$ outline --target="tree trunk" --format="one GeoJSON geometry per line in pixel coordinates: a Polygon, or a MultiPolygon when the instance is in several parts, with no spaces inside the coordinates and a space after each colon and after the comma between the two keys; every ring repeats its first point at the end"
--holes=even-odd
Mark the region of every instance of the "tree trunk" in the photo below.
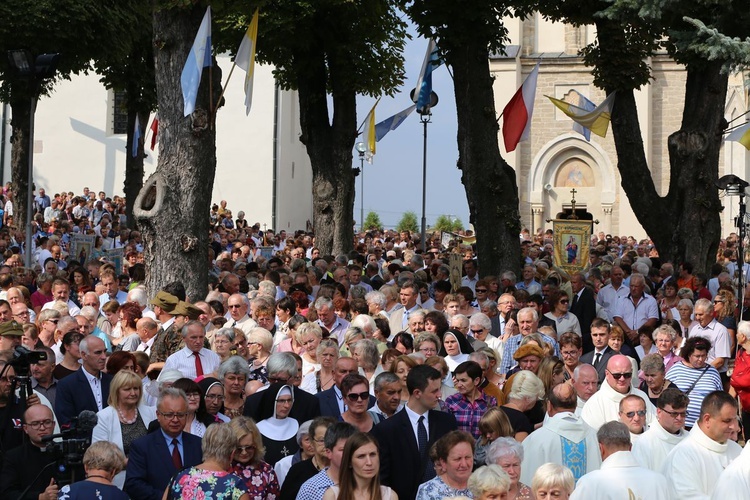
{"type": "Polygon", "coordinates": [[[489,55],[485,44],[473,39],[471,44],[464,44],[452,51],[447,60],[453,71],[458,127],[459,166],[470,210],[470,220],[476,230],[478,263],[481,276],[498,275],[502,272],[510,270],[518,273],[520,266],[520,218],[518,208],[519,203],[515,172],[500,155],[498,144],[498,124],[496,118],[493,89],[489,69],[489,55]]]}
{"type": "MultiPolygon", "coordinates": [[[[308,57],[316,57],[318,63],[305,65],[306,74],[300,75],[298,89],[300,108],[301,141],[305,144],[313,171],[313,220],[317,245],[323,255],[347,254],[353,249],[354,227],[353,208],[354,204],[355,178],[352,167],[352,151],[356,137],[356,92],[348,88],[332,88],[334,114],[332,124],[329,119],[326,89],[325,57],[321,54],[308,54],[308,57]]],[[[333,61],[329,61],[332,82],[336,82],[335,72],[340,65],[333,61]]]]}
{"type": "Polygon", "coordinates": [[[13,226],[24,236],[26,225],[28,220],[26,212],[27,200],[29,155],[34,153],[29,150],[30,128],[30,99],[13,99],[10,103],[12,114],[11,124],[12,128],[11,141],[12,145],[11,158],[11,178],[13,185],[12,195],[13,199],[13,226]]]}
{"type": "MultiPolygon", "coordinates": [[[[126,153],[126,162],[124,186],[124,190],[126,201],[126,215],[128,227],[131,229],[136,229],[136,222],[133,216],[133,209],[135,201],[143,185],[145,149],[144,140],[148,123],[148,115],[141,113],[140,114],[129,106],[128,115],[128,125],[126,153]],[[134,136],[135,118],[139,116],[141,135],[138,147],[137,155],[133,158],[132,151],[134,136]]],[[[130,93],[128,96],[128,102],[130,102],[130,93]]]]}
{"type": "MultiPolygon", "coordinates": [[[[618,90],[612,115],[612,126],[623,188],[637,218],[654,243],[661,257],[674,263],[691,262],[697,272],[706,272],[714,262],[720,235],[720,202],[716,185],[724,106],[726,97],[728,77],[720,72],[722,62],[711,62],[699,67],[688,65],[685,101],[681,129],[671,134],[668,140],[670,160],[670,185],[667,195],[663,197],[657,193],[646,159],[633,91],[618,90]]],[[[606,30],[600,29],[598,33],[600,44],[607,44],[606,30]]]]}
{"type": "MultiPolygon", "coordinates": [[[[207,292],[208,277],[209,211],[216,166],[215,131],[210,125],[209,112],[209,69],[205,68],[194,114],[184,118],[180,76],[205,10],[203,6],[195,6],[190,9],[177,8],[157,10],[154,14],[155,67],[159,115],[160,152],[156,171],[146,182],[135,203],[134,214],[141,228],[145,242],[146,286],[151,296],[169,282],[181,280],[191,301],[204,297],[207,292]]],[[[220,90],[220,70],[214,63],[213,74],[213,103],[217,101],[220,90]]]]}

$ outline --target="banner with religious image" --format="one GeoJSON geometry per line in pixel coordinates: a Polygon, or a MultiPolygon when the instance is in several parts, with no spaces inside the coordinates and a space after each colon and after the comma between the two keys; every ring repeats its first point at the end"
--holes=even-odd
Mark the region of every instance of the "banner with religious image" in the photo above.
{"type": "Polygon", "coordinates": [[[588,264],[589,256],[592,222],[588,220],[567,220],[553,219],[554,245],[554,253],[555,265],[570,274],[576,272],[584,270],[588,264]]]}

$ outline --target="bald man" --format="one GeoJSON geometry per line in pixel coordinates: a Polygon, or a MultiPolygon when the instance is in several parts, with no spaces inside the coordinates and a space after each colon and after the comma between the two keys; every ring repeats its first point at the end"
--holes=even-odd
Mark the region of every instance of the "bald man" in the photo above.
{"type": "Polygon", "coordinates": [[[606,423],[615,420],[619,420],[619,402],[628,395],[633,394],[642,398],[646,404],[646,421],[649,425],[655,417],[655,408],[645,393],[632,387],[631,382],[633,375],[633,370],[630,360],[625,356],[617,354],[611,357],[607,363],[607,367],[605,371],[605,379],[598,392],[592,395],[585,404],[581,413],[583,420],[591,427],[597,430],[606,423]]]}

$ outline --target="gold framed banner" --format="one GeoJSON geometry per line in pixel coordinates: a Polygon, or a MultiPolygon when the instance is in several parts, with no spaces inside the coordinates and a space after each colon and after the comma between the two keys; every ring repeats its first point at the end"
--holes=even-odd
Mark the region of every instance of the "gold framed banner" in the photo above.
{"type": "Polygon", "coordinates": [[[554,251],[555,265],[570,274],[576,272],[584,270],[588,264],[589,256],[592,221],[586,220],[565,220],[553,219],[554,245],[554,251]]]}

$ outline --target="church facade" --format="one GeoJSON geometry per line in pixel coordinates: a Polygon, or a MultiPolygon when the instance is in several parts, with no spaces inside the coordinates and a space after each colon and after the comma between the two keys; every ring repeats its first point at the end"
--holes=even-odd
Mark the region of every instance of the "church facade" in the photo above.
{"type": "MultiPolygon", "coordinates": [[[[539,61],[540,65],[530,138],[519,144],[514,152],[507,153],[499,136],[501,153],[516,171],[519,185],[520,211],[523,226],[533,231],[553,227],[547,220],[570,206],[574,188],[577,208],[585,208],[599,223],[594,225],[594,232],[633,236],[638,239],[646,237],[622,188],[611,127],[605,139],[592,134],[589,141],[573,129],[574,122],[552,104],[545,95],[575,103],[575,91],[599,105],[606,97],[603,91],[594,86],[591,71],[577,54],[579,50],[595,38],[595,27],[577,27],[546,21],[538,14],[524,20],[508,19],[511,42],[506,54],[490,57],[490,70],[495,79],[494,88],[496,109],[500,112],[539,61]]],[[[645,151],[657,192],[667,194],[670,180],[667,142],[669,135],[679,129],[682,117],[686,72],[665,54],[658,54],[649,61],[654,79],[635,93],[645,151]]],[[[719,176],[731,173],[747,180],[750,155],[739,143],[725,142],[720,159],[719,176]]],[[[738,117],[748,109],[747,89],[743,88],[743,75],[732,75],[724,112],[728,121],[738,117]]],[[[723,234],[731,233],[738,210],[737,201],[725,199],[722,216],[723,234]]]]}

